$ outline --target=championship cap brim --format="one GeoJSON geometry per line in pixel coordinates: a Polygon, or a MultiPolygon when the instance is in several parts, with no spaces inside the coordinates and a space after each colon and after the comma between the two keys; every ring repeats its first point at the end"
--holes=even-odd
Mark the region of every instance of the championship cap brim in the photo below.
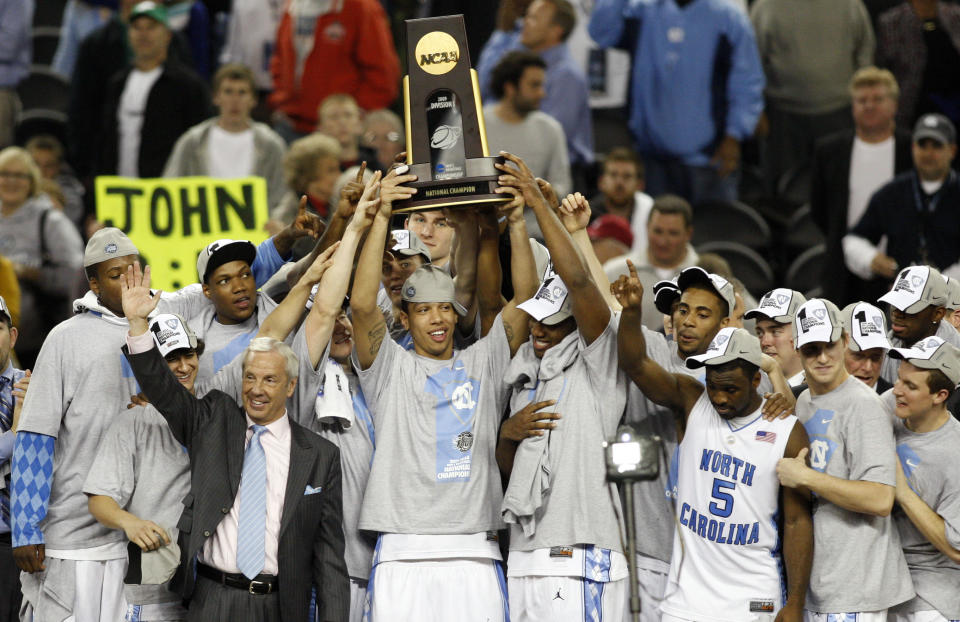
{"type": "Polygon", "coordinates": [[[891,348],[888,353],[891,358],[904,360],[921,369],[941,371],[955,386],[960,384],[960,349],[945,341],[935,336],[931,336],[920,341],[910,348],[891,348]]]}
{"type": "Polygon", "coordinates": [[[792,323],[799,307],[806,302],[806,298],[799,292],[784,288],[778,288],[764,294],[759,302],[758,307],[747,311],[744,315],[744,319],[768,319],[781,324],[787,324],[792,323]]]}
{"type": "Polygon", "coordinates": [[[762,353],[759,340],[742,328],[727,327],[720,330],[710,343],[705,353],[701,355],[690,356],[685,359],[685,365],[691,369],[696,369],[701,367],[722,365],[740,358],[760,367],[762,362],[762,353]]]}
{"type": "Polygon", "coordinates": [[[806,302],[797,310],[797,314],[793,323],[793,332],[796,348],[798,349],[807,344],[820,342],[825,343],[832,343],[841,338],[843,329],[840,313],[836,306],[829,300],[814,298],[806,302]]]}
{"type": "Polygon", "coordinates": [[[928,266],[910,266],[900,271],[891,290],[879,298],[878,301],[887,303],[902,312],[908,314],[918,313],[930,306],[945,306],[947,302],[947,286],[938,270],[928,266]]]}

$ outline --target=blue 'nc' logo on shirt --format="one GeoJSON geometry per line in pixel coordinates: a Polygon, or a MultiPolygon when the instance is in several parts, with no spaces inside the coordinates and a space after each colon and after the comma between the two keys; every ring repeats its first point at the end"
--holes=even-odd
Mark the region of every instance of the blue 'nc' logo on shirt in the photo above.
{"type": "Polygon", "coordinates": [[[830,460],[837,446],[837,442],[828,438],[827,433],[835,415],[834,410],[818,409],[814,414],[804,425],[810,440],[810,459],[811,467],[818,471],[823,472],[830,460]]]}

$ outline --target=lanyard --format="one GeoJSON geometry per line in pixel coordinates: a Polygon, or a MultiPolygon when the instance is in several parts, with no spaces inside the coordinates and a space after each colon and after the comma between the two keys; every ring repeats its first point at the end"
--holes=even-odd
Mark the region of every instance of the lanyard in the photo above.
{"type": "Polygon", "coordinates": [[[923,200],[918,175],[914,173],[912,186],[919,225],[918,235],[919,241],[918,248],[920,265],[933,265],[930,259],[927,238],[928,220],[934,213],[944,190],[948,184],[953,184],[955,175],[954,171],[950,170],[949,175],[942,185],[930,198],[929,203],[925,206],[923,200]]]}

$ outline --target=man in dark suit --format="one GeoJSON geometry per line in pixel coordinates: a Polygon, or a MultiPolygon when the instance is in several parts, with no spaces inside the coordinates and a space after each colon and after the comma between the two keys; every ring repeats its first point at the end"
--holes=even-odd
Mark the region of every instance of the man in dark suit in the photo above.
{"type": "Polygon", "coordinates": [[[254,339],[243,356],[242,407],[231,397],[215,389],[199,400],[190,394],[172,374],[150,338],[149,350],[135,341],[148,332],[147,317],[160,296],[149,291],[149,267],[141,277],[138,267],[127,275],[122,302],[130,325],[128,360],[145,394],[167,421],[174,436],[188,451],[191,464],[191,489],[179,522],[181,563],[170,587],[190,601],[188,620],[218,620],[270,622],[307,621],[313,606],[311,592],[315,588],[318,611],[314,619],[325,622],[347,622],[349,607],[349,584],[344,559],[340,462],[337,447],[288,418],[285,403],[296,387],[299,364],[293,351],[282,342],[268,338],[254,339]]]}
{"type": "Polygon", "coordinates": [[[841,307],[856,300],[875,300],[887,290],[887,282],[881,279],[866,281],[845,269],[842,241],[845,234],[862,216],[873,193],[896,175],[912,167],[910,132],[895,127],[898,93],[897,83],[890,72],[867,66],[856,72],[851,80],[852,112],[856,129],[844,130],[822,138],[816,145],[813,162],[810,205],[812,218],[826,237],[826,257],[824,262],[823,295],[841,307]]]}

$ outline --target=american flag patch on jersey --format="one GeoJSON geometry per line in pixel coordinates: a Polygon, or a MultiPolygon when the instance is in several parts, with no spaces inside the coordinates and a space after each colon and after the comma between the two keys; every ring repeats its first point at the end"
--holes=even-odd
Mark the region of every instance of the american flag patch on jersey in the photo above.
{"type": "Polygon", "coordinates": [[[776,438],[776,433],[767,431],[758,431],[755,436],[755,440],[771,443],[771,444],[775,442],[776,438]]]}

